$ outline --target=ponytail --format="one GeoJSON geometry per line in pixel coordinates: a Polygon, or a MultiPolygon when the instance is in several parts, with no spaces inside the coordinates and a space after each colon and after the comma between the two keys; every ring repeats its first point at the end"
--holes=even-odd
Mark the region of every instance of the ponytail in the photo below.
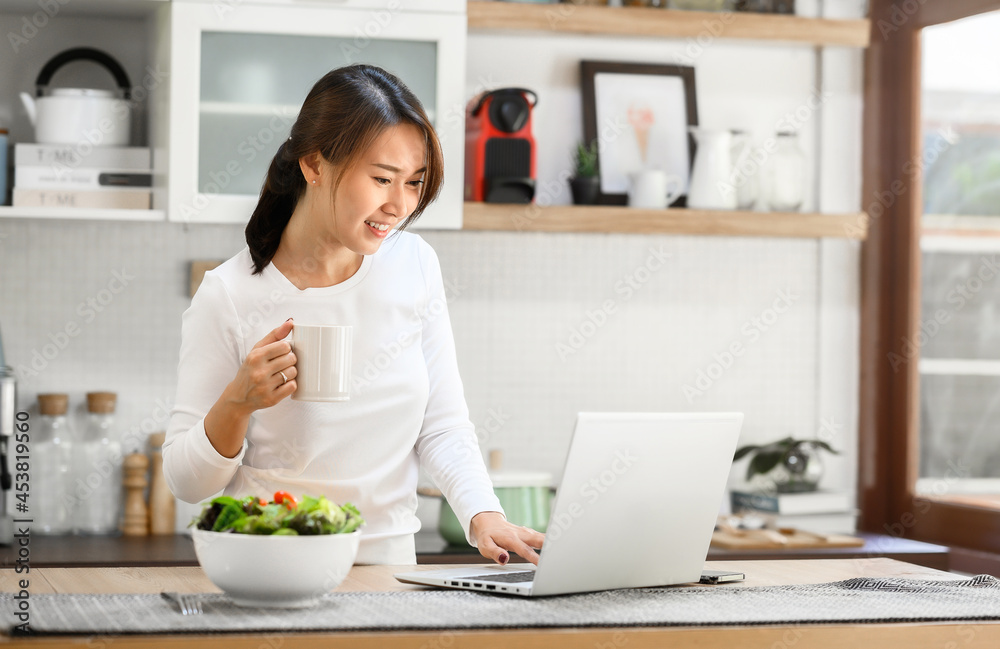
{"type": "Polygon", "coordinates": [[[250,218],[245,230],[245,234],[254,267],[253,274],[260,274],[271,261],[277,251],[283,233],[290,219],[305,184],[297,158],[288,159],[289,148],[287,139],[280,146],[270,164],[257,205],[250,218]]]}

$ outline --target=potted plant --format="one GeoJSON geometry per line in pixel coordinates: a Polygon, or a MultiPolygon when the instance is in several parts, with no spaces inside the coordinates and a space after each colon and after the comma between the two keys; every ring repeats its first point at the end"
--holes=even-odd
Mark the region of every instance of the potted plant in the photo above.
{"type": "Polygon", "coordinates": [[[600,186],[598,170],[598,144],[596,139],[589,144],[578,143],[574,153],[574,176],[569,180],[574,204],[579,205],[591,205],[596,204],[600,186]]]}
{"type": "Polygon", "coordinates": [[[823,474],[823,468],[819,453],[820,449],[834,454],[838,454],[828,443],[818,440],[797,439],[790,437],[763,445],[746,445],[735,451],[734,462],[752,454],[746,473],[747,482],[759,474],[774,482],[776,490],[780,493],[791,493],[815,491],[823,474]]]}

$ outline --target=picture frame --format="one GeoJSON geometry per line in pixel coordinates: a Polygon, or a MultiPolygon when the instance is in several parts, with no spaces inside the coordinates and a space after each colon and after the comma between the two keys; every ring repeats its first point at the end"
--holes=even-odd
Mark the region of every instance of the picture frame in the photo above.
{"type": "Polygon", "coordinates": [[[688,128],[698,124],[694,67],[668,64],[582,60],[580,64],[584,135],[584,142],[598,141],[598,164],[600,187],[597,202],[604,205],[627,205],[628,174],[644,169],[658,168],[681,179],[684,191],[670,206],[685,207],[696,141],[688,128]]]}

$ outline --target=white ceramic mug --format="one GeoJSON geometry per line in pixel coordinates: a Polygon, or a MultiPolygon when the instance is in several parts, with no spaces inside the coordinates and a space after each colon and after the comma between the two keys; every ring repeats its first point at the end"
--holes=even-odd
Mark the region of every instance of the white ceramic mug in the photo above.
{"type": "Polygon", "coordinates": [[[292,348],[296,358],[296,390],[292,395],[292,399],[303,401],[349,401],[350,392],[353,327],[336,325],[311,325],[295,324],[292,333],[292,348]]]}
{"type": "Polygon", "coordinates": [[[629,176],[628,206],[634,208],[657,209],[667,208],[683,191],[683,181],[678,177],[668,175],[665,171],[652,169],[635,172],[629,176]]]}

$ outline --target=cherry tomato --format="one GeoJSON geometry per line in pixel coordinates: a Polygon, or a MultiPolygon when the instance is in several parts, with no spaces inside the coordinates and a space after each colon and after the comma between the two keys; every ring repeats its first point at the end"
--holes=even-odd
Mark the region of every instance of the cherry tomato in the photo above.
{"type": "Polygon", "coordinates": [[[258,498],[259,503],[261,506],[265,506],[268,504],[267,501],[262,498],[258,498]]]}
{"type": "Polygon", "coordinates": [[[276,504],[280,504],[284,503],[289,509],[295,508],[297,503],[292,495],[285,491],[279,491],[274,493],[274,501],[276,504]]]}

